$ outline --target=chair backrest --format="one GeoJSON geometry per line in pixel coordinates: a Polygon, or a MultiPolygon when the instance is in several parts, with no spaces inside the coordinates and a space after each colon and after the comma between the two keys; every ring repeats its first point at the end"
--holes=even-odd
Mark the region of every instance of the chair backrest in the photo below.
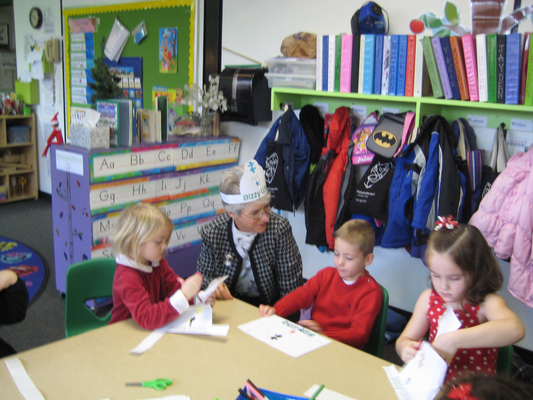
{"type": "Polygon", "coordinates": [[[389,296],[388,292],[384,287],[380,285],[382,289],[383,297],[382,306],[380,311],[377,316],[371,331],[368,342],[362,350],[377,357],[383,358],[385,343],[385,339],[387,319],[388,310],[389,302],[389,296]]]}
{"type": "Polygon", "coordinates": [[[66,337],[68,337],[106,325],[110,319],[110,311],[106,315],[102,317],[95,314],[87,305],[87,301],[95,299],[112,298],[112,287],[116,263],[114,258],[97,258],[83,261],[70,265],[67,271],[66,288],[65,329],[66,337]]]}
{"type": "Polygon", "coordinates": [[[513,359],[513,354],[514,352],[512,345],[507,346],[498,348],[497,360],[497,364],[496,368],[497,370],[497,374],[509,377],[510,376],[513,359]]]}

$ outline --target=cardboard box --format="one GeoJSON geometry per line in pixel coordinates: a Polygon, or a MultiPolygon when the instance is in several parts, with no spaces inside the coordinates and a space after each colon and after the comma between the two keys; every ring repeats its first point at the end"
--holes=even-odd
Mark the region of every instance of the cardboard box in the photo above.
{"type": "Polygon", "coordinates": [[[70,127],[70,144],[76,146],[88,149],[103,148],[110,148],[110,136],[109,127],[97,127],[91,128],[80,125],[72,125],[70,127]]]}

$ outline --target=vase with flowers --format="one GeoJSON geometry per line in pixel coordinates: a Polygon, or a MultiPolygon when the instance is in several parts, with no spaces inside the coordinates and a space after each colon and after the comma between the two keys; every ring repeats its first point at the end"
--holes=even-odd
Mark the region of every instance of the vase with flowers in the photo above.
{"type": "Polygon", "coordinates": [[[220,136],[220,118],[219,111],[223,112],[227,110],[227,101],[223,94],[219,89],[219,75],[209,75],[209,89],[206,84],[201,87],[196,84],[190,86],[187,84],[183,87],[187,94],[181,101],[181,105],[187,105],[192,106],[196,102],[197,106],[201,107],[201,121],[200,123],[202,136],[220,136]],[[210,115],[212,110],[215,116],[210,115]]]}

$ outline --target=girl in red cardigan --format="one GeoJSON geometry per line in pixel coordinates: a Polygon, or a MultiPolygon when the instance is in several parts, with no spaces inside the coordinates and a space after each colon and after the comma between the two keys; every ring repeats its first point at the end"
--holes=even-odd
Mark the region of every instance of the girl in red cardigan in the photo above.
{"type": "MultiPolygon", "coordinates": [[[[185,280],[177,276],[164,257],[173,231],[173,223],[162,210],[150,204],[140,203],[123,210],[117,219],[111,239],[116,256],[117,265],[113,285],[113,308],[111,312],[111,324],[132,317],[141,327],[152,330],[160,327],[175,319],[189,307],[195,300],[202,284],[202,277],[200,273],[195,274],[185,280]]],[[[209,304],[214,305],[214,295],[205,300],[209,304]]]]}

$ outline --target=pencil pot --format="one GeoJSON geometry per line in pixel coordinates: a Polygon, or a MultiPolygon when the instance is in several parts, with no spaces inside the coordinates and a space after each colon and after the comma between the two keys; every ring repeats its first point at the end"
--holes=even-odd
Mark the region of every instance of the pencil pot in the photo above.
{"type": "MultiPolygon", "coordinates": [[[[309,400],[309,398],[305,397],[294,396],[286,394],[271,391],[260,388],[261,391],[265,396],[269,400],[309,400]]],[[[248,400],[242,394],[238,394],[240,395],[235,399],[238,400],[248,400]]],[[[246,394],[250,394],[246,388],[245,387],[246,394]]]]}

